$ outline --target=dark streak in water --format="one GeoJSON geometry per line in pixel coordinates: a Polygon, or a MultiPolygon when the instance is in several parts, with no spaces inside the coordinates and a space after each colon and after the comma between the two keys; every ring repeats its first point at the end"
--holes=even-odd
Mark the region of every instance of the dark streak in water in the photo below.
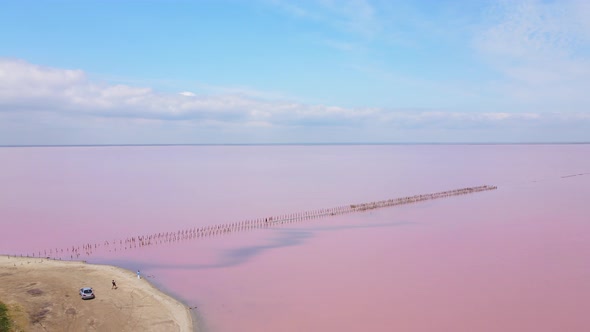
{"type": "Polygon", "coordinates": [[[576,174],[561,176],[561,178],[569,178],[571,177],[582,176],[590,173],[578,173],[580,174],[576,174]]]}
{"type": "Polygon", "coordinates": [[[221,254],[217,262],[208,264],[158,264],[147,262],[137,262],[114,260],[105,260],[104,263],[115,265],[130,269],[135,271],[137,265],[141,265],[141,269],[172,269],[195,270],[200,270],[231,267],[240,265],[245,263],[267,251],[279,248],[295,246],[301,245],[307,240],[313,237],[315,232],[336,231],[348,229],[376,228],[385,227],[394,227],[410,225],[415,225],[418,223],[406,222],[397,222],[393,223],[383,223],[362,225],[327,227],[308,229],[286,229],[274,230],[280,235],[267,244],[250,246],[228,250],[221,254]]]}

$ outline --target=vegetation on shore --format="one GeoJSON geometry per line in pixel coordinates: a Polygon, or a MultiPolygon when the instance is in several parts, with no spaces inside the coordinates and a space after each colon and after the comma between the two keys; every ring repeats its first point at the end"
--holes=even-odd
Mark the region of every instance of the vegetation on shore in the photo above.
{"type": "Polygon", "coordinates": [[[8,309],[6,305],[4,303],[0,302],[0,332],[7,332],[11,331],[11,322],[10,318],[8,314],[8,309]]]}

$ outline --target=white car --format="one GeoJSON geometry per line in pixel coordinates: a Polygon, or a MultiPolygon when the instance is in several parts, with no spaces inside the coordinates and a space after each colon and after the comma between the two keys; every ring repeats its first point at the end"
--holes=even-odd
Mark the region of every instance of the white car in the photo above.
{"type": "Polygon", "coordinates": [[[95,296],[92,288],[88,287],[85,287],[80,289],[80,295],[83,300],[87,299],[91,299],[95,298],[95,296]]]}

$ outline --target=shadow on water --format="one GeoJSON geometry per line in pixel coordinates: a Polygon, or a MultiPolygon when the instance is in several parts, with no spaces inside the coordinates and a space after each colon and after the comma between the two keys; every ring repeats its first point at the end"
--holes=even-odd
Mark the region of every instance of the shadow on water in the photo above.
{"type": "Polygon", "coordinates": [[[391,223],[376,223],[364,225],[353,225],[325,226],[309,228],[294,228],[290,229],[278,228],[268,228],[279,236],[274,237],[269,243],[261,245],[244,246],[223,251],[215,263],[199,264],[168,264],[156,262],[144,262],[113,260],[106,260],[100,263],[112,264],[134,270],[140,264],[142,269],[171,269],[198,270],[233,267],[246,263],[255,257],[267,251],[280,248],[296,246],[303,244],[309,239],[314,237],[315,233],[320,232],[328,232],[352,229],[363,229],[417,225],[419,223],[411,222],[395,222],[391,223]]]}

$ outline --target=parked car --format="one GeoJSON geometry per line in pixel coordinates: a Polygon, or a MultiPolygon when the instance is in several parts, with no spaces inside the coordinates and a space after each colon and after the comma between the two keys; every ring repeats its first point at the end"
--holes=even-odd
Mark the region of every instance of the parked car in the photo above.
{"type": "Polygon", "coordinates": [[[92,288],[88,287],[85,287],[80,289],[80,295],[83,300],[87,299],[91,299],[95,298],[95,296],[92,288]]]}

